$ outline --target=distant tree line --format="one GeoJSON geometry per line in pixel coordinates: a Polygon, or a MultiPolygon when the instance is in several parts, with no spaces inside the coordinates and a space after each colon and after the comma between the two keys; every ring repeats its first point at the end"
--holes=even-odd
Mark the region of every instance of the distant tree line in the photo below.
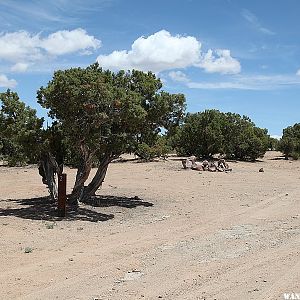
{"type": "Polygon", "coordinates": [[[75,204],[79,201],[85,201],[94,196],[96,191],[103,183],[109,163],[124,153],[133,153],[147,161],[157,157],[164,157],[173,150],[182,155],[195,155],[200,158],[211,157],[216,154],[222,154],[229,158],[244,160],[254,160],[264,155],[268,149],[279,149],[287,156],[299,154],[300,128],[299,124],[286,128],[280,143],[270,137],[266,129],[259,128],[247,117],[232,113],[224,113],[217,110],[206,110],[202,112],[185,114],[186,103],[184,94],[171,94],[163,91],[161,81],[151,72],[146,73],[134,70],[130,72],[121,71],[116,73],[100,68],[97,63],[85,68],[75,68],[55,72],[53,77],[46,87],[41,87],[37,93],[38,103],[47,110],[51,121],[45,129],[43,125],[45,119],[37,117],[35,110],[25,105],[19,98],[17,94],[9,90],[0,94],[0,158],[12,166],[34,163],[39,163],[39,172],[42,177],[43,183],[47,185],[53,199],[57,198],[56,175],[62,173],[64,165],[70,165],[78,169],[69,202],[75,204]],[[97,171],[87,185],[92,167],[96,167],[97,171]]]}

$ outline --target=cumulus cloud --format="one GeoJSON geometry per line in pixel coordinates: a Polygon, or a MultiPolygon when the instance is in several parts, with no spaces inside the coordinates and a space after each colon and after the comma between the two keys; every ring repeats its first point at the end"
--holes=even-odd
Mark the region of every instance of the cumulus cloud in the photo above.
{"type": "Polygon", "coordinates": [[[0,36],[0,59],[13,62],[17,62],[24,59],[29,60],[38,60],[42,55],[41,50],[39,47],[40,38],[39,35],[32,35],[25,31],[20,31],[16,32],[2,34],[0,36]]]}
{"type": "Polygon", "coordinates": [[[17,84],[16,80],[12,79],[8,79],[6,75],[2,74],[0,74],[0,87],[9,88],[14,88],[17,84]]]}
{"type": "MultiPolygon", "coordinates": [[[[202,68],[206,71],[211,73],[215,72],[225,74],[235,74],[240,72],[241,68],[240,64],[236,59],[232,58],[229,50],[223,49],[214,51],[210,50],[204,55],[201,51],[201,43],[195,37],[178,35],[172,36],[167,30],[162,30],[147,37],[140,37],[132,43],[131,50],[114,51],[107,55],[102,55],[98,56],[97,60],[102,67],[106,69],[136,69],[144,71],[150,70],[154,72],[158,72],[173,69],[184,68],[194,66],[202,68]]],[[[170,76],[176,76],[175,72],[170,76]]]]}
{"type": "Polygon", "coordinates": [[[20,62],[21,63],[17,63],[11,67],[11,71],[13,72],[20,73],[25,72],[28,68],[29,64],[28,63],[24,63],[20,62]]]}
{"type": "Polygon", "coordinates": [[[82,52],[94,50],[101,46],[101,41],[92,36],[88,35],[86,31],[80,28],[71,31],[65,30],[55,32],[43,38],[40,34],[32,34],[26,31],[20,31],[0,34],[0,60],[7,61],[15,64],[12,68],[19,71],[21,69],[24,71],[28,66],[28,62],[36,62],[48,56],[56,56],[78,52],[82,52]]]}
{"type": "Polygon", "coordinates": [[[232,74],[236,74],[240,73],[241,69],[241,65],[240,65],[239,61],[231,57],[230,50],[220,49],[214,51],[210,49],[202,58],[200,63],[198,65],[206,71],[206,72],[211,73],[232,74]]]}
{"type": "Polygon", "coordinates": [[[116,69],[137,69],[145,71],[152,70],[150,71],[157,72],[177,68],[183,68],[194,65],[199,59],[201,44],[195,37],[189,36],[179,36],[181,35],[172,36],[167,30],[162,30],[147,37],[140,37],[132,43],[131,50],[115,51],[108,55],[101,55],[96,59],[102,67],[116,69]]]}
{"type": "Polygon", "coordinates": [[[49,54],[54,55],[62,55],[79,51],[82,51],[82,53],[90,53],[89,50],[95,50],[101,46],[101,42],[94,37],[87,34],[88,33],[84,30],[80,28],[71,31],[65,30],[56,32],[51,34],[46,38],[42,40],[40,44],[42,48],[46,50],[49,54]]]}

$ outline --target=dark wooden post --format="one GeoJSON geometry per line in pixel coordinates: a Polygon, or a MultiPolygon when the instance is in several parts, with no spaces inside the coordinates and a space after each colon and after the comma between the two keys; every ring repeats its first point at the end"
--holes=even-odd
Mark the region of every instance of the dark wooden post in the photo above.
{"type": "Polygon", "coordinates": [[[64,172],[63,174],[58,175],[58,216],[61,217],[65,217],[66,215],[66,182],[67,176],[64,172]]]}

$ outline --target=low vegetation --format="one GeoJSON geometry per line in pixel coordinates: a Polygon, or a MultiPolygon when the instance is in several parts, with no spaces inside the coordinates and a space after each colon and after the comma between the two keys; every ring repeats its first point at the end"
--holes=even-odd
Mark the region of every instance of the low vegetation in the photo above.
{"type": "Polygon", "coordinates": [[[279,143],[278,149],[285,155],[285,156],[287,160],[289,156],[296,160],[299,158],[300,154],[300,123],[297,123],[292,126],[290,126],[284,129],[282,138],[279,143]]]}
{"type": "Polygon", "coordinates": [[[269,137],[266,129],[259,128],[246,116],[241,117],[239,114],[229,113],[224,113],[217,110],[205,110],[207,111],[187,115],[184,124],[178,131],[175,139],[176,149],[180,155],[194,155],[205,158],[211,157],[217,153],[226,155],[229,158],[244,160],[254,160],[264,155],[268,148],[269,142],[269,137]]]}

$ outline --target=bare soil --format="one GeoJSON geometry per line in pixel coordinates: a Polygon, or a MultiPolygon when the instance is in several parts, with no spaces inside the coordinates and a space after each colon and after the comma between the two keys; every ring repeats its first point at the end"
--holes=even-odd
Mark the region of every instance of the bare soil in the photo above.
{"type": "MultiPolygon", "coordinates": [[[[168,299],[172,300],[199,299],[283,299],[283,293],[300,293],[300,161],[286,161],[278,157],[280,153],[268,152],[264,159],[255,163],[245,162],[230,162],[231,173],[217,173],[183,170],[180,161],[175,158],[164,161],[145,163],[134,161],[112,163],[95,206],[81,204],[77,212],[68,210],[66,219],[56,217],[56,208],[47,198],[48,192],[42,184],[36,167],[14,168],[0,167],[0,299],[119,299],[168,299]],[[258,172],[260,168],[264,168],[264,172],[258,172]]],[[[69,192],[75,175],[75,169],[67,169],[69,192]]]]}

